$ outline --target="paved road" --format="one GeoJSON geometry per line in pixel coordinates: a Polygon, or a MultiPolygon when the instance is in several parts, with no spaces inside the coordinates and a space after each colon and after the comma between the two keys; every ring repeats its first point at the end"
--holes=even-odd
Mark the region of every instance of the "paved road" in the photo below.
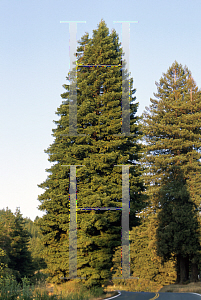
{"type": "Polygon", "coordinates": [[[170,293],[172,292],[164,293],[159,293],[139,292],[132,292],[120,291],[118,296],[115,296],[107,299],[116,300],[156,300],[154,299],[163,300],[201,300],[201,295],[192,293],[170,293]]]}

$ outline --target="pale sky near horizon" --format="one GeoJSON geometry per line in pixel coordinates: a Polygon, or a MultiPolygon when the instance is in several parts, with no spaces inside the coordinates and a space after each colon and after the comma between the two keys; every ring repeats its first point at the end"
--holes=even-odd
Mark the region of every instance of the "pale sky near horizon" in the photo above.
{"type": "Polygon", "coordinates": [[[58,120],[58,116],[54,113],[62,102],[60,94],[64,92],[63,85],[69,70],[69,24],[60,24],[60,21],[87,21],[77,25],[77,41],[87,32],[92,36],[93,29],[96,29],[102,17],[110,29],[115,28],[121,39],[121,24],[112,21],[140,21],[130,25],[130,71],[134,81],[134,86],[137,90],[136,96],[140,106],[137,114],[141,115],[146,106],[150,105],[150,99],[156,91],[155,81],[159,80],[175,60],[190,69],[193,77],[199,88],[201,87],[201,42],[200,38],[201,22],[201,0],[143,0],[139,1],[117,0],[87,1],[79,0],[75,1],[59,0],[0,0],[0,39],[1,43],[0,52],[0,89],[1,93],[0,102],[0,138],[1,142],[0,153],[0,209],[8,208],[15,212],[16,207],[20,207],[23,217],[28,217],[34,220],[37,215],[42,217],[43,213],[36,208],[40,203],[36,198],[44,191],[36,186],[46,180],[48,174],[45,169],[52,167],[44,151],[53,142],[52,129],[57,127],[52,120],[58,120]]]}

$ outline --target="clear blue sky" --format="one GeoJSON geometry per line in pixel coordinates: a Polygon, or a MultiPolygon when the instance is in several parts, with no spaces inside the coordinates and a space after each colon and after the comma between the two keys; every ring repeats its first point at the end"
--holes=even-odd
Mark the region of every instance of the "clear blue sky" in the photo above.
{"type": "Polygon", "coordinates": [[[115,28],[121,39],[121,24],[116,24],[112,21],[139,21],[139,24],[130,24],[130,71],[134,81],[134,86],[137,90],[136,95],[140,104],[138,115],[150,104],[150,98],[156,90],[155,83],[172,64],[176,60],[190,69],[199,89],[201,85],[201,40],[200,36],[201,24],[201,0],[104,0],[100,1],[80,0],[75,1],[61,0],[0,0],[0,137],[1,144],[0,151],[0,209],[8,207],[14,212],[16,207],[20,207],[23,217],[30,217],[33,221],[35,217],[44,215],[36,208],[40,203],[36,198],[44,191],[36,186],[46,180],[47,176],[45,169],[50,168],[51,164],[47,160],[49,156],[43,152],[53,142],[52,129],[56,127],[52,120],[58,120],[55,111],[61,103],[60,95],[64,90],[61,86],[67,82],[65,78],[69,70],[69,24],[60,24],[60,21],[86,21],[86,23],[77,25],[77,40],[87,31],[92,37],[92,30],[96,28],[102,17],[110,29],[115,28]]]}

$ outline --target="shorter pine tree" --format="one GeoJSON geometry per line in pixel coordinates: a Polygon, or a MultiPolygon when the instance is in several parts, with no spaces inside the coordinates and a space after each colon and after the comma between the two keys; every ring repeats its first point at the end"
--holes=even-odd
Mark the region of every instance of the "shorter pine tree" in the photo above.
{"type": "Polygon", "coordinates": [[[8,264],[7,262],[8,267],[12,272],[15,276],[18,281],[19,281],[26,276],[30,278],[34,275],[34,271],[35,271],[30,251],[28,250],[29,238],[29,232],[25,229],[24,225],[25,221],[22,216],[19,209],[16,209],[16,212],[14,214],[7,208],[6,210],[2,210],[0,214],[1,231],[0,234],[0,246],[6,253],[8,257],[8,264]]]}

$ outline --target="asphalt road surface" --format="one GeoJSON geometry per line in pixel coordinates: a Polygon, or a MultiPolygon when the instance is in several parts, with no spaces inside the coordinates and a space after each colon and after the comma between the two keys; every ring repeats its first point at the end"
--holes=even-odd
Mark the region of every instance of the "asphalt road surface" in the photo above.
{"type": "Polygon", "coordinates": [[[161,293],[137,292],[133,292],[119,291],[119,295],[109,298],[107,299],[116,300],[156,300],[154,299],[161,300],[201,300],[201,295],[194,293],[171,293],[173,292],[161,293]]]}

